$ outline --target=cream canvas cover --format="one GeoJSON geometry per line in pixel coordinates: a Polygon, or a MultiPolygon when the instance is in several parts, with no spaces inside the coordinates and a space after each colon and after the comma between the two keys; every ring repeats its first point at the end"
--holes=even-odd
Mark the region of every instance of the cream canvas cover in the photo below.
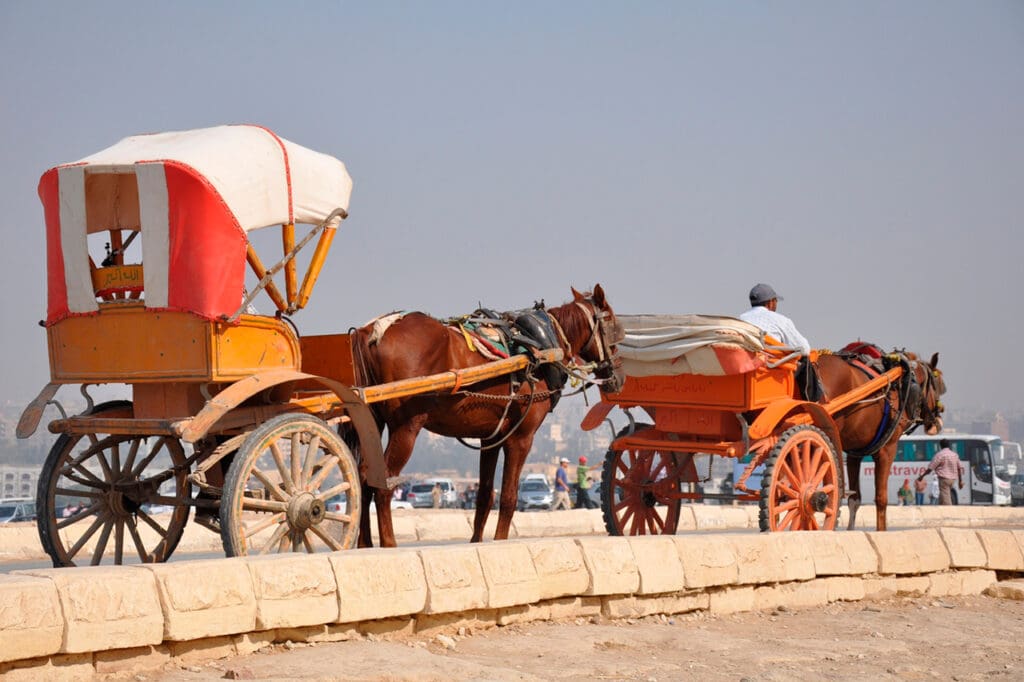
{"type": "Polygon", "coordinates": [[[616,346],[627,375],[638,376],[688,374],[719,375],[749,371],[765,363],[760,354],[764,351],[763,334],[758,327],[733,317],[690,314],[686,315],[617,315],[625,330],[625,339],[616,346]]]}

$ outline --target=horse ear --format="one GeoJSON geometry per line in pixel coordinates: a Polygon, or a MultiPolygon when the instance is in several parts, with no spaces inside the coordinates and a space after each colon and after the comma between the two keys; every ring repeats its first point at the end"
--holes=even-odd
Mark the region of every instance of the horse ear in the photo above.
{"type": "Polygon", "coordinates": [[[570,287],[575,301],[581,301],[585,300],[585,296],[578,291],[574,287],[570,287]]]}
{"type": "Polygon", "coordinates": [[[599,309],[603,309],[607,308],[607,304],[604,291],[600,284],[595,284],[593,291],[593,300],[599,309]]]}
{"type": "Polygon", "coordinates": [[[939,355],[939,353],[935,352],[937,353],[934,353],[929,363],[930,366],[933,370],[936,369],[939,355]]]}

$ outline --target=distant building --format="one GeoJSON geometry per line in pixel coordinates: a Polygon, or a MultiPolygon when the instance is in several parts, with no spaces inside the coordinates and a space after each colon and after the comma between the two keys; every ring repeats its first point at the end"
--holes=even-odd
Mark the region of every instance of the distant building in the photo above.
{"type": "Polygon", "coordinates": [[[35,466],[17,466],[0,464],[0,498],[35,498],[38,482],[39,468],[35,466]]]}

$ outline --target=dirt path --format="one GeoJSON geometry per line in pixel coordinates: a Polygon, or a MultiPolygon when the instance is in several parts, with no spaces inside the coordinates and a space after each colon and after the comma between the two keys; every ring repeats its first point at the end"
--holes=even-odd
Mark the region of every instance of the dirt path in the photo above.
{"type": "Polygon", "coordinates": [[[490,680],[701,680],[925,680],[1024,680],[1024,603],[983,597],[902,599],[830,605],[819,610],[762,612],[720,616],[696,614],[617,621],[593,619],[504,627],[444,636],[415,636],[387,641],[372,638],[320,645],[277,645],[253,654],[200,666],[132,676],[135,681],[172,682],[219,679],[262,679],[419,681],[490,680]]]}

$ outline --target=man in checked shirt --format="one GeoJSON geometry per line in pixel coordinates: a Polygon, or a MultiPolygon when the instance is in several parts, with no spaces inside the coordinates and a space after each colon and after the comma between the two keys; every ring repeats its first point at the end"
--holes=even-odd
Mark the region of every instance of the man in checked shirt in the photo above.
{"type": "Polygon", "coordinates": [[[951,491],[955,479],[958,483],[958,488],[963,489],[963,466],[958,456],[951,448],[951,442],[947,439],[941,439],[940,444],[940,450],[935,455],[925,471],[917,479],[922,479],[930,472],[935,472],[939,482],[939,505],[952,505],[951,491]]]}

